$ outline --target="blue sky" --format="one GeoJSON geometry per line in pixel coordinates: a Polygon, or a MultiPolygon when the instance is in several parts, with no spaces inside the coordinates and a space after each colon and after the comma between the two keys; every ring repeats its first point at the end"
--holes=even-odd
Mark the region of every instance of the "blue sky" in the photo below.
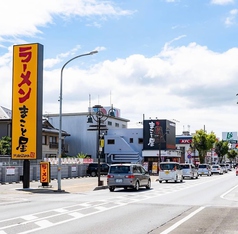
{"type": "Polygon", "coordinates": [[[68,64],[64,71],[63,92],[63,112],[79,112],[86,111],[89,104],[89,93],[92,99],[91,103],[106,106],[112,104],[121,110],[121,117],[131,120],[128,127],[140,127],[138,122],[142,121],[143,116],[162,119],[177,120],[177,134],[188,129],[192,132],[205,127],[208,132],[214,131],[217,136],[221,138],[221,132],[232,131],[237,131],[237,120],[238,66],[238,0],[111,0],[107,1],[99,0],[62,0],[40,1],[25,0],[19,1],[5,0],[0,3],[0,80],[2,95],[0,101],[0,105],[11,109],[12,81],[12,50],[14,44],[37,43],[44,45],[44,86],[43,113],[59,113],[59,102],[58,104],[60,72],[62,65],[74,56],[96,50],[100,51],[97,54],[77,59],[68,64]]]}

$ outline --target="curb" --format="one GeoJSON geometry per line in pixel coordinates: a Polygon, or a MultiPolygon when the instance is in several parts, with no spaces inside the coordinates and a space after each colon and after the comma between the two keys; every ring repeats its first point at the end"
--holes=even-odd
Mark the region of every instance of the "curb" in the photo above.
{"type": "Polygon", "coordinates": [[[93,191],[104,189],[108,189],[108,186],[99,186],[95,187],[93,191]]]}

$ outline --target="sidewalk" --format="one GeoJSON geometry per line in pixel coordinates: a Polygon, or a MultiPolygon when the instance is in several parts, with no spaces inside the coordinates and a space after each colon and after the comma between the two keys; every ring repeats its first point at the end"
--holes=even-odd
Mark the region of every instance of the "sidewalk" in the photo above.
{"type": "MultiPolygon", "coordinates": [[[[27,193],[25,192],[32,193],[82,193],[91,191],[95,191],[103,189],[107,189],[107,177],[105,176],[101,176],[99,180],[103,181],[103,185],[102,186],[98,186],[98,178],[96,177],[84,177],[68,179],[61,179],[61,190],[58,189],[58,180],[52,180],[49,184],[49,186],[46,186],[42,187],[42,184],[38,181],[30,182],[30,187],[28,188],[23,188],[23,184],[21,183],[14,183],[10,184],[0,185],[0,194],[17,193],[27,193]]],[[[157,178],[157,176],[151,176],[151,182],[155,182],[157,178]]]]}

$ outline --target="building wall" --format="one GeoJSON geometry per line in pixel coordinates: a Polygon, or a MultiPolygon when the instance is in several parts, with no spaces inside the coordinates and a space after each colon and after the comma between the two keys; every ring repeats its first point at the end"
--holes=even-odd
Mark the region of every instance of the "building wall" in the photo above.
{"type": "Polygon", "coordinates": [[[142,160],[143,136],[143,129],[110,129],[105,137],[105,143],[104,152],[106,157],[106,161],[110,163],[123,162],[141,162],[142,160]],[[114,144],[109,144],[107,143],[112,140],[114,140],[114,144]]]}
{"type": "MultiPolygon", "coordinates": [[[[79,153],[87,154],[96,161],[97,157],[98,147],[98,137],[97,122],[91,123],[87,123],[88,119],[88,113],[71,113],[67,114],[62,114],[62,128],[71,135],[65,138],[65,143],[68,144],[68,151],[69,151],[68,155],[75,156],[79,153]],[[97,127],[90,127],[91,124],[97,127]],[[91,129],[90,131],[87,129],[91,129]]],[[[106,125],[106,128],[101,126],[101,135],[104,131],[105,135],[108,132],[104,129],[119,129],[123,127],[127,127],[128,120],[120,118],[109,117],[102,125],[106,125]],[[109,121],[112,125],[107,125],[109,121]]],[[[59,116],[55,115],[50,115],[46,117],[48,117],[48,121],[55,127],[59,126],[59,116]]]]}
{"type": "Polygon", "coordinates": [[[11,136],[11,130],[10,123],[6,122],[0,122],[0,138],[4,137],[5,136],[11,136]]]}

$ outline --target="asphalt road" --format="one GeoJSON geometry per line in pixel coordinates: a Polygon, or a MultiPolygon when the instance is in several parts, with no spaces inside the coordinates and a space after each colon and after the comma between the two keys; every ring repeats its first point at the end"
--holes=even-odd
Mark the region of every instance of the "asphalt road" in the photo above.
{"type": "MultiPolygon", "coordinates": [[[[57,233],[72,234],[77,233],[92,234],[96,233],[113,234],[117,233],[122,234],[126,233],[131,234],[158,234],[175,233],[173,234],[214,233],[238,233],[238,225],[236,219],[236,215],[238,212],[238,178],[233,170],[227,174],[200,177],[193,180],[188,179],[181,183],[160,183],[156,181],[156,177],[152,177],[152,190],[147,190],[142,188],[137,192],[130,190],[117,189],[112,193],[104,186],[98,189],[97,182],[97,178],[82,178],[62,180],[62,189],[65,191],[57,192],[57,181],[52,181],[49,188],[42,188],[40,182],[31,182],[29,189],[23,189],[21,184],[0,185],[0,234],[39,233],[57,233]]],[[[102,177],[105,186],[106,177],[102,177]]]]}

